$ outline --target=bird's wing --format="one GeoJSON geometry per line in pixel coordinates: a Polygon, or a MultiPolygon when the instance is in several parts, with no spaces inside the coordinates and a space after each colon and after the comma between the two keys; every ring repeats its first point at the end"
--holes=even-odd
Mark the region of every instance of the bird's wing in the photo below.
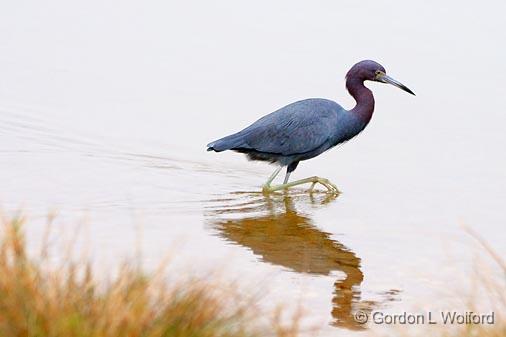
{"type": "Polygon", "coordinates": [[[338,112],[343,109],[336,103],[331,101],[320,99],[309,99],[293,103],[270,114],[263,117],[237,134],[241,136],[241,143],[238,147],[245,149],[249,149],[261,152],[281,154],[282,155],[291,155],[305,153],[316,149],[330,141],[336,126],[338,112]]]}

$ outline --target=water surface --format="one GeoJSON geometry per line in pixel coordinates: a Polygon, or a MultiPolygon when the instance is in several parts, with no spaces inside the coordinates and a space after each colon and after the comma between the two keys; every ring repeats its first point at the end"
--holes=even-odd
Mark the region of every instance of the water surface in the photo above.
{"type": "Polygon", "coordinates": [[[22,209],[30,220],[29,237],[34,246],[44,231],[47,213],[58,213],[52,229],[56,237],[71,237],[76,225],[84,227],[79,233],[91,255],[106,267],[141,254],[142,262],[151,269],[169,253],[173,268],[203,276],[217,270],[262,295],[266,309],[281,303],[290,309],[300,304],[306,308],[308,323],[322,328],[322,335],[361,333],[364,327],[353,320],[355,310],[405,311],[419,308],[440,310],[450,305],[446,299],[470,285],[477,247],[462,229],[462,225],[472,226],[504,257],[506,184],[504,88],[506,50],[497,41],[505,41],[504,2],[492,1],[486,6],[451,1],[444,3],[326,3],[309,6],[300,2],[258,3],[254,6],[227,1],[195,4],[121,2],[121,6],[92,0],[78,8],[64,1],[51,1],[46,5],[28,1],[0,5],[0,207],[9,214],[22,209]],[[291,179],[317,175],[331,179],[343,193],[335,198],[321,193],[309,194],[302,188],[266,197],[258,191],[274,168],[264,164],[249,162],[236,153],[206,153],[205,145],[290,102],[307,97],[333,98],[348,108],[354,104],[343,88],[343,75],[354,62],[364,58],[376,59],[386,67],[388,73],[416,91],[416,98],[381,84],[369,84],[376,96],[376,110],[370,125],[359,137],[299,166],[291,179]]]}

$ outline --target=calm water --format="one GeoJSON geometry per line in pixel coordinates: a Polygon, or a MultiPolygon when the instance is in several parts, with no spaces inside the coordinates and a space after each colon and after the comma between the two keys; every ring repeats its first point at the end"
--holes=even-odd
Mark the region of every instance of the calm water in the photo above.
{"type": "Polygon", "coordinates": [[[390,1],[385,4],[325,3],[309,8],[298,2],[260,3],[254,6],[223,1],[195,4],[110,2],[90,1],[78,8],[62,0],[43,5],[31,1],[0,5],[0,206],[7,214],[22,209],[31,221],[28,230],[34,248],[44,231],[47,213],[58,213],[52,229],[56,240],[72,237],[77,225],[85,248],[106,268],[140,253],[144,264],[151,268],[169,253],[173,268],[204,276],[215,270],[247,289],[263,295],[262,303],[268,308],[280,303],[291,309],[301,303],[308,313],[308,324],[320,327],[324,336],[338,331],[354,335],[364,328],[353,320],[355,310],[403,311],[418,308],[439,310],[451,306],[447,299],[469,285],[477,246],[462,229],[462,224],[474,228],[504,257],[506,184],[504,88],[506,50],[496,42],[505,40],[504,2],[492,1],[485,7],[457,2],[408,4],[390,1]],[[375,58],[385,66],[388,73],[416,91],[416,98],[386,85],[371,84],[378,106],[369,127],[358,138],[299,166],[292,180],[316,174],[331,179],[343,193],[335,199],[320,192],[310,196],[301,189],[265,197],[258,191],[274,168],[245,160],[240,154],[204,152],[207,142],[232,132],[291,101],[309,97],[332,98],[349,108],[353,104],[342,86],[346,68],[362,58],[375,58]],[[359,17],[363,23],[350,34],[350,28],[359,17]]]}

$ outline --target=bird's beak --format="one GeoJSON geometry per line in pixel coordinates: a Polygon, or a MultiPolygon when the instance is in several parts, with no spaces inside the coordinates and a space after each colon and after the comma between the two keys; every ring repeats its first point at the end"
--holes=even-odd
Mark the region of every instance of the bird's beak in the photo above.
{"type": "Polygon", "coordinates": [[[389,76],[383,73],[382,73],[377,76],[376,80],[380,82],[387,83],[395,86],[413,95],[416,95],[410,89],[403,84],[389,76]]]}

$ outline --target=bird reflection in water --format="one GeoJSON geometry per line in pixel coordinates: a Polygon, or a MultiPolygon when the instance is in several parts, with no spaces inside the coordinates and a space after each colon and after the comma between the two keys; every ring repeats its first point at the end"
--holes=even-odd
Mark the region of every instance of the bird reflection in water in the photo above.
{"type": "Polygon", "coordinates": [[[287,268],[295,272],[328,276],[335,272],[342,272],[345,276],[335,281],[332,297],[332,326],[356,330],[361,330],[366,327],[355,321],[354,314],[358,310],[369,312],[383,303],[395,299],[396,291],[384,293],[380,302],[362,300],[360,286],[364,278],[360,265],[361,260],[348,248],[339,242],[331,239],[331,234],[322,231],[315,226],[309,216],[298,212],[295,207],[296,202],[313,207],[320,207],[335,201],[336,195],[291,195],[285,194],[266,196],[259,193],[249,193],[237,192],[226,198],[216,199],[207,209],[207,215],[211,220],[211,225],[219,237],[235,244],[249,248],[262,261],[287,268]]]}

